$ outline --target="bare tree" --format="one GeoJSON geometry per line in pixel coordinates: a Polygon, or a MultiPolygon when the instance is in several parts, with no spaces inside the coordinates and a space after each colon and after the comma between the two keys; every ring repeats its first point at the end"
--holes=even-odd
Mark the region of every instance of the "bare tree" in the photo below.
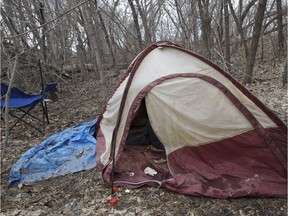
{"type": "MultiPolygon", "coordinates": [[[[10,44],[28,55],[20,55],[19,63],[33,64],[36,58],[46,59],[46,66],[52,67],[61,72],[64,66],[79,65],[83,79],[89,75],[85,65],[89,64],[93,66],[100,79],[105,78],[105,74],[100,74],[101,68],[108,66],[120,64],[124,65],[130,62],[143,47],[158,40],[173,40],[211,59],[216,58],[213,54],[216,52],[225,57],[225,62],[229,63],[237,51],[244,51],[247,63],[252,64],[254,54],[259,42],[254,34],[258,34],[258,22],[255,15],[260,1],[255,0],[247,1],[239,0],[236,5],[233,1],[185,0],[178,1],[172,0],[143,1],[143,0],[116,1],[102,0],[84,0],[80,2],[76,0],[35,0],[29,1],[3,0],[1,11],[3,26],[3,43],[10,44]]],[[[266,13],[264,13],[260,34],[264,36],[262,49],[264,53],[266,34],[273,48],[274,56],[285,54],[286,22],[283,18],[285,9],[280,0],[267,1],[266,13]]],[[[17,75],[15,82],[27,76],[21,71],[17,75]]],[[[7,66],[1,65],[2,69],[7,66]]]]}
{"type": "Polygon", "coordinates": [[[43,54],[44,62],[47,62],[46,45],[46,36],[45,34],[47,30],[47,26],[43,24],[47,23],[46,22],[44,12],[44,5],[40,0],[39,2],[39,6],[36,8],[38,8],[39,20],[40,24],[42,27],[42,40],[41,42],[43,54]]]}
{"type": "Polygon", "coordinates": [[[198,16],[196,1],[191,1],[191,19],[193,35],[193,41],[194,43],[192,47],[191,45],[191,49],[193,46],[195,50],[197,50],[199,41],[198,28],[197,18],[198,16]]]}
{"type": "Polygon", "coordinates": [[[209,59],[211,59],[211,18],[209,12],[209,0],[198,0],[198,4],[199,12],[201,20],[201,24],[202,36],[204,44],[205,52],[205,56],[209,59]]]}
{"type": "Polygon", "coordinates": [[[252,38],[247,61],[246,72],[244,80],[244,83],[250,83],[252,82],[253,70],[255,62],[256,52],[257,54],[258,43],[261,35],[262,25],[263,20],[267,2],[267,0],[259,0],[259,3],[256,14],[255,15],[255,24],[253,30],[253,38],[252,38]]]}
{"type": "Polygon", "coordinates": [[[229,70],[230,66],[231,57],[230,52],[230,25],[229,21],[228,4],[228,0],[225,0],[224,3],[224,12],[225,28],[225,61],[228,68],[229,70]]]}
{"type": "MultiPolygon", "coordinates": [[[[97,15],[96,13],[93,17],[93,13],[91,10],[92,6],[90,6],[90,8],[86,7],[85,9],[85,13],[84,14],[83,10],[79,9],[80,15],[83,21],[84,26],[83,26],[87,34],[89,42],[89,46],[90,52],[94,61],[93,67],[95,72],[99,74],[102,90],[105,97],[108,97],[108,90],[106,84],[105,77],[103,69],[103,65],[100,56],[101,56],[100,51],[100,47],[101,41],[97,34],[94,33],[97,32],[96,27],[93,23],[97,23],[98,29],[100,29],[99,20],[97,19],[97,15]]],[[[99,9],[98,8],[98,5],[93,5],[95,10],[99,9]]]]}
{"type": "Polygon", "coordinates": [[[287,60],[286,58],[285,63],[283,69],[283,85],[284,87],[286,83],[287,85],[287,77],[288,71],[287,64],[287,60]]]}
{"type": "Polygon", "coordinates": [[[239,34],[241,39],[241,43],[243,44],[245,52],[246,58],[248,58],[249,52],[246,37],[244,31],[243,22],[252,6],[255,4],[256,0],[253,0],[249,2],[247,6],[246,6],[244,11],[242,11],[242,1],[240,2],[239,7],[239,13],[238,17],[235,11],[231,2],[230,0],[229,2],[229,6],[230,10],[235,22],[237,30],[239,34]]]}
{"type": "MultiPolygon", "coordinates": [[[[139,0],[135,0],[138,10],[139,13],[142,20],[142,24],[144,29],[144,39],[146,44],[147,44],[151,43],[152,39],[152,36],[148,26],[147,13],[145,15],[144,11],[141,6],[139,2],[139,0]]],[[[133,11],[133,6],[131,4],[132,4],[132,0],[130,4],[131,7],[132,13],[133,11]]],[[[150,4],[152,3],[152,1],[148,2],[147,3],[150,4]]],[[[146,1],[145,3],[146,5],[146,1]]]]}
{"type": "Polygon", "coordinates": [[[186,24],[184,16],[182,10],[183,4],[181,5],[180,6],[179,1],[175,0],[175,5],[178,18],[179,25],[181,28],[181,40],[183,45],[186,45],[186,41],[187,42],[189,41],[189,37],[188,35],[189,33],[187,24],[186,24]]]}
{"type": "Polygon", "coordinates": [[[282,1],[280,0],[276,0],[277,10],[277,19],[278,23],[277,21],[278,27],[278,45],[279,55],[283,54],[285,49],[285,40],[283,30],[283,22],[282,15],[283,17],[282,6],[282,1]]]}
{"type": "Polygon", "coordinates": [[[112,46],[110,40],[109,35],[107,30],[106,25],[102,17],[101,12],[100,10],[96,11],[98,12],[99,21],[101,25],[102,29],[102,30],[104,33],[106,42],[109,49],[110,54],[112,59],[112,65],[115,66],[116,62],[115,57],[112,46]]]}
{"type": "Polygon", "coordinates": [[[3,159],[5,155],[7,143],[8,143],[9,135],[9,114],[9,102],[10,94],[13,82],[14,82],[15,75],[18,68],[19,62],[19,53],[16,53],[14,63],[10,73],[11,73],[11,78],[8,87],[5,99],[5,109],[4,113],[5,129],[5,139],[3,142],[3,144],[1,154],[1,164],[3,163],[3,159]]]}
{"type": "Polygon", "coordinates": [[[135,29],[137,37],[138,45],[141,51],[143,49],[142,38],[139,24],[138,17],[135,7],[133,3],[133,0],[128,0],[132,13],[133,18],[135,27],[135,29]]]}

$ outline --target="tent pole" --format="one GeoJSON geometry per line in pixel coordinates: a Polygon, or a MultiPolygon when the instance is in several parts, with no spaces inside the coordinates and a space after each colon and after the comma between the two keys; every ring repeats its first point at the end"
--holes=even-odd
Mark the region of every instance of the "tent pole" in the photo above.
{"type": "Polygon", "coordinates": [[[114,197],[115,196],[114,187],[114,178],[115,162],[116,146],[116,130],[117,132],[116,128],[119,129],[117,128],[119,127],[115,127],[113,132],[112,147],[112,165],[111,180],[111,197],[114,197]]]}

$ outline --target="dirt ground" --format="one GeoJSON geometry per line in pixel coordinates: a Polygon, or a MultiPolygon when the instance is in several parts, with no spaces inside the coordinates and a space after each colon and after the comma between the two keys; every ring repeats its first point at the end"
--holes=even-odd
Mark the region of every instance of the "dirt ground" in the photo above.
{"type": "MultiPolygon", "coordinates": [[[[222,200],[200,197],[190,197],[175,193],[162,188],[143,187],[138,189],[128,190],[120,188],[118,193],[119,203],[115,206],[110,206],[107,201],[110,194],[110,187],[103,182],[97,168],[90,170],[51,179],[19,187],[8,187],[7,182],[11,166],[29,149],[41,143],[44,139],[61,130],[84,121],[90,120],[98,115],[104,103],[99,81],[95,80],[93,73],[85,82],[78,79],[71,80],[63,79],[59,80],[59,101],[48,104],[51,122],[46,129],[46,134],[42,135],[36,131],[20,124],[12,130],[1,170],[1,211],[0,216],[7,215],[7,216],[52,215],[127,215],[131,216],[136,215],[194,215],[218,215],[227,216],[238,215],[242,216],[255,215],[264,216],[287,215],[287,198],[245,198],[222,200]]],[[[245,86],[286,122],[287,102],[287,89],[282,83],[283,60],[272,64],[268,62],[259,63],[255,70],[255,76],[254,83],[245,86]]],[[[122,70],[107,71],[107,78],[110,90],[112,90],[122,70]]],[[[4,138],[3,131],[4,127],[2,123],[1,128],[2,139],[4,138]]],[[[232,74],[240,79],[243,74],[232,74]]]]}

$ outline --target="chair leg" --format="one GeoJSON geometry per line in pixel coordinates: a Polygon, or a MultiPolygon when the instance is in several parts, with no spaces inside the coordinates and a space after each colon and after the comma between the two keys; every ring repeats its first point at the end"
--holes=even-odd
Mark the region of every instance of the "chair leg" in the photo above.
{"type": "Polygon", "coordinates": [[[47,104],[44,100],[43,103],[44,104],[43,107],[43,114],[44,112],[48,125],[50,122],[49,123],[48,109],[47,104]]]}
{"type": "Polygon", "coordinates": [[[38,131],[41,133],[42,133],[44,132],[30,123],[23,119],[25,115],[25,114],[20,117],[19,117],[15,115],[11,112],[8,113],[13,117],[17,119],[17,120],[9,129],[9,131],[15,127],[17,123],[22,122],[38,131]]]}
{"type": "Polygon", "coordinates": [[[42,101],[41,106],[42,104],[43,114],[42,122],[43,124],[43,131],[45,134],[45,117],[48,125],[50,123],[49,120],[48,112],[47,103],[44,101],[42,101]]]}
{"type": "Polygon", "coordinates": [[[13,114],[13,112],[9,111],[9,114],[13,117],[17,119],[15,123],[11,126],[9,130],[11,130],[15,125],[16,127],[16,124],[22,121],[24,122],[23,119],[26,115],[28,115],[38,120],[40,120],[34,116],[33,116],[29,113],[35,106],[35,105],[31,107],[26,111],[21,109],[17,109],[25,114],[23,114],[23,115],[19,117],[19,116],[13,114]]]}
{"type": "Polygon", "coordinates": [[[22,108],[16,109],[24,113],[23,115],[26,116],[24,115],[28,115],[33,118],[39,120],[37,121],[42,121],[40,119],[33,115],[29,113],[37,104],[35,104],[35,105],[31,107],[27,110],[21,109],[22,108]]]}
{"type": "Polygon", "coordinates": [[[43,134],[44,132],[45,134],[45,117],[49,125],[48,111],[47,106],[45,102],[41,102],[41,104],[43,111],[43,115],[42,120],[33,115],[29,113],[37,104],[34,105],[27,110],[19,109],[18,110],[24,113],[23,115],[19,116],[15,115],[13,112],[9,111],[9,115],[10,115],[16,119],[16,120],[13,125],[9,128],[9,131],[15,127],[18,123],[22,122],[27,125],[33,128],[43,134]],[[27,115],[28,115],[33,118],[41,122],[42,122],[42,130],[41,130],[32,124],[23,119],[27,115]]]}

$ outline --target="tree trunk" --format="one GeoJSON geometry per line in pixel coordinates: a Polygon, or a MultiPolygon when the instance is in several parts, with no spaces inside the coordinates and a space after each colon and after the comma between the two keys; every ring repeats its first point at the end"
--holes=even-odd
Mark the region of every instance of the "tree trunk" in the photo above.
{"type": "MultiPolygon", "coordinates": [[[[81,80],[83,81],[87,80],[86,78],[87,74],[87,70],[85,64],[86,64],[85,55],[85,51],[83,47],[82,41],[79,40],[81,39],[78,39],[78,45],[76,45],[77,54],[77,58],[78,64],[76,65],[79,65],[81,74],[81,80]]],[[[79,36],[77,37],[79,38],[79,36]]]]}
{"type": "Polygon", "coordinates": [[[287,85],[287,72],[288,74],[287,67],[287,59],[286,59],[283,71],[283,85],[284,87],[286,83],[287,85]]]}
{"type": "Polygon", "coordinates": [[[188,41],[189,41],[187,33],[188,32],[188,28],[186,26],[184,17],[178,0],[175,0],[175,5],[178,18],[178,21],[181,28],[181,41],[184,46],[187,46],[188,41]]]}
{"type": "Polygon", "coordinates": [[[136,32],[137,36],[138,44],[141,51],[143,48],[141,33],[137,14],[135,7],[133,3],[133,0],[128,0],[132,13],[133,18],[136,32]]]}
{"type": "MultiPolygon", "coordinates": [[[[20,40],[19,42],[18,37],[14,36],[19,34],[19,33],[16,28],[14,22],[13,24],[13,20],[10,18],[14,17],[14,14],[12,10],[12,2],[8,0],[5,0],[3,3],[3,4],[5,8],[5,12],[2,7],[1,10],[1,15],[5,24],[6,24],[10,32],[13,36],[13,37],[12,41],[13,39],[14,47],[18,48],[17,49],[21,49],[20,40]]],[[[28,48],[30,47],[27,44],[28,48]]],[[[20,50],[16,50],[18,51],[20,50]]]]}
{"type": "Polygon", "coordinates": [[[199,49],[198,48],[199,39],[198,34],[197,15],[198,16],[197,12],[197,8],[196,1],[191,1],[191,12],[193,17],[192,18],[192,23],[193,39],[193,43],[192,43],[195,50],[199,49]]]}
{"type": "Polygon", "coordinates": [[[13,67],[11,70],[11,78],[9,82],[8,89],[6,94],[5,103],[5,111],[4,115],[5,127],[5,139],[3,142],[3,144],[1,154],[1,164],[3,163],[3,159],[5,155],[7,143],[8,143],[9,133],[10,129],[9,122],[9,101],[12,85],[14,81],[16,72],[18,67],[19,61],[19,55],[17,52],[16,54],[13,67]]]}
{"type": "Polygon", "coordinates": [[[42,38],[40,45],[41,43],[42,47],[43,56],[45,64],[47,63],[47,59],[46,46],[46,25],[44,25],[45,21],[44,10],[44,6],[42,2],[39,2],[39,16],[40,20],[39,18],[40,25],[43,25],[42,29],[42,33],[41,40],[42,38]]]}
{"type": "Polygon", "coordinates": [[[282,13],[282,1],[280,0],[276,0],[277,6],[277,14],[278,20],[277,18],[278,24],[278,40],[279,52],[279,56],[284,53],[285,47],[285,39],[283,31],[282,13]]]}
{"type": "Polygon", "coordinates": [[[253,37],[252,39],[248,57],[247,62],[246,71],[244,79],[244,83],[251,83],[252,81],[254,64],[255,64],[256,55],[259,41],[261,35],[262,25],[263,20],[267,2],[267,0],[259,0],[259,3],[255,17],[255,25],[253,29],[253,37]]]}
{"type": "Polygon", "coordinates": [[[198,4],[201,21],[202,36],[204,44],[205,54],[205,56],[209,59],[211,59],[211,43],[210,39],[211,27],[211,21],[208,8],[209,6],[209,0],[204,1],[198,0],[198,4]]]}
{"type": "Polygon", "coordinates": [[[113,50],[110,42],[109,37],[105,23],[99,10],[98,12],[98,16],[102,29],[104,33],[106,42],[112,59],[112,63],[114,67],[116,63],[116,62],[113,50]]]}
{"type": "Polygon", "coordinates": [[[230,52],[230,26],[229,21],[228,4],[228,0],[225,0],[224,3],[224,14],[225,30],[225,60],[228,70],[230,70],[230,61],[231,57],[230,52]]]}
{"type": "Polygon", "coordinates": [[[142,23],[144,30],[144,39],[146,44],[150,44],[152,40],[151,41],[151,37],[152,39],[151,34],[148,26],[147,15],[148,14],[144,14],[144,13],[139,2],[139,0],[135,0],[138,10],[140,16],[142,21],[142,23]]]}
{"type": "MultiPolygon", "coordinates": [[[[93,13],[93,12],[90,6],[88,12],[90,13],[82,13],[86,24],[87,27],[88,25],[87,31],[89,32],[87,32],[90,36],[91,45],[90,50],[93,50],[92,53],[93,58],[94,62],[94,66],[95,72],[99,74],[100,79],[100,83],[102,91],[104,97],[107,98],[109,93],[108,91],[107,84],[103,68],[103,65],[101,59],[100,46],[101,48],[101,39],[97,33],[97,27],[100,26],[98,18],[98,16],[93,16],[93,13]],[[93,18],[93,20],[92,21],[92,16],[93,18]],[[90,17],[87,16],[91,15],[90,16],[90,17]]],[[[97,11],[98,8],[97,1],[94,1],[94,4],[97,11]]]]}
{"type": "Polygon", "coordinates": [[[248,56],[249,51],[248,48],[247,41],[245,39],[244,32],[242,27],[242,23],[240,19],[239,20],[232,5],[231,1],[229,1],[229,7],[234,20],[236,25],[236,27],[241,39],[241,43],[242,43],[244,47],[246,59],[248,56]]]}

